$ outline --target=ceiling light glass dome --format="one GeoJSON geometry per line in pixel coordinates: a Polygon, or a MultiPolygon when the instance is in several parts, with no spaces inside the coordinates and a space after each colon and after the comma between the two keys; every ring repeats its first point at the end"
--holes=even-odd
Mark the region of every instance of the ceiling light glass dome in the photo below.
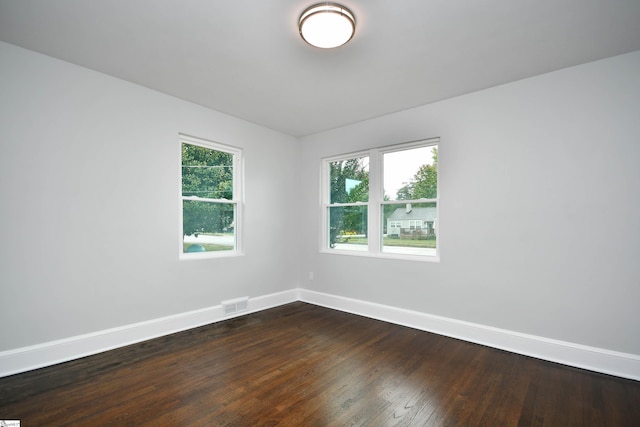
{"type": "Polygon", "coordinates": [[[355,32],[355,18],[352,12],[344,6],[334,3],[327,2],[314,5],[306,9],[301,15],[299,19],[299,31],[302,38],[308,43],[313,46],[321,48],[334,48],[342,45],[348,42],[353,36],[355,32]]]}

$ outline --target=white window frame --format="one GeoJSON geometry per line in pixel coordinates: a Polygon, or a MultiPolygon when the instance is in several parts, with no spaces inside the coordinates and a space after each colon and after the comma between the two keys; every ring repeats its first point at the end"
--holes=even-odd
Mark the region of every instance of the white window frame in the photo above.
{"type": "Polygon", "coordinates": [[[179,152],[178,170],[179,194],[179,259],[184,260],[218,258],[238,256],[243,255],[243,208],[244,203],[243,188],[243,180],[244,176],[243,169],[244,162],[242,149],[236,147],[182,134],[179,134],[179,142],[178,146],[179,152]],[[182,191],[182,147],[183,143],[198,146],[217,151],[228,153],[233,156],[233,199],[215,199],[201,198],[194,196],[183,196],[182,191]],[[183,217],[183,204],[184,200],[202,201],[214,203],[235,205],[234,233],[235,241],[233,250],[223,251],[195,252],[184,252],[183,217]]]}
{"type": "MultiPolygon", "coordinates": [[[[398,259],[431,262],[439,262],[441,236],[439,231],[440,187],[441,177],[438,173],[437,192],[437,197],[432,199],[421,199],[384,201],[384,154],[389,153],[423,147],[439,146],[441,138],[431,138],[411,142],[382,147],[351,153],[323,158],[321,162],[321,221],[320,252],[328,254],[398,259]],[[425,255],[403,254],[383,252],[383,245],[382,232],[384,226],[382,212],[383,204],[404,205],[408,203],[431,203],[436,202],[436,222],[435,231],[437,235],[436,256],[425,255]],[[369,157],[369,201],[353,203],[330,203],[330,163],[338,161],[353,159],[358,157],[369,157]],[[333,206],[367,206],[368,219],[367,228],[368,244],[365,250],[344,250],[329,247],[330,234],[329,229],[329,209],[333,206]]],[[[440,166],[440,152],[438,166],[440,166]]]]}

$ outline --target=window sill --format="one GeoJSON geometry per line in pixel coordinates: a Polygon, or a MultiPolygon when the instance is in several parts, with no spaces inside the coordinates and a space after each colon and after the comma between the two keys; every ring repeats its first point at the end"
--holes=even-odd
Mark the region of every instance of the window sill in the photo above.
{"type": "Polygon", "coordinates": [[[179,259],[180,261],[184,260],[189,261],[193,260],[214,259],[226,258],[235,257],[239,257],[244,256],[244,252],[232,251],[221,251],[215,252],[205,252],[183,253],[179,253],[179,259]]]}
{"type": "Polygon", "coordinates": [[[440,263],[440,256],[403,254],[384,252],[373,253],[366,251],[343,250],[337,249],[321,249],[320,254],[349,256],[354,256],[379,259],[402,260],[408,261],[431,262],[440,263]]]}

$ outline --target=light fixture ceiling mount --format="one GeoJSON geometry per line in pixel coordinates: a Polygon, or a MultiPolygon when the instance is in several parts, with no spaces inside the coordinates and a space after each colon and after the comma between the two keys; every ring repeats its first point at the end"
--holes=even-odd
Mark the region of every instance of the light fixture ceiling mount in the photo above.
{"type": "Polygon", "coordinates": [[[299,19],[299,32],[302,38],[310,45],[321,48],[333,48],[338,47],[348,42],[353,36],[355,32],[355,18],[353,13],[345,7],[336,3],[324,2],[313,5],[304,10],[299,19]]]}

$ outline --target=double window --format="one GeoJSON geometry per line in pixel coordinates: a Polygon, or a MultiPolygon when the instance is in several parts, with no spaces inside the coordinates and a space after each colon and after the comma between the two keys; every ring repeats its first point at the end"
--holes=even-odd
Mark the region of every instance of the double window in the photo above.
{"type": "Polygon", "coordinates": [[[181,204],[181,228],[182,236],[180,248],[181,258],[197,258],[236,254],[240,252],[240,229],[242,208],[241,199],[241,150],[228,146],[181,135],[181,204]]]}
{"type": "Polygon", "coordinates": [[[368,255],[437,260],[438,256],[438,138],[406,144],[369,150],[323,160],[323,251],[336,253],[368,255]]]}

